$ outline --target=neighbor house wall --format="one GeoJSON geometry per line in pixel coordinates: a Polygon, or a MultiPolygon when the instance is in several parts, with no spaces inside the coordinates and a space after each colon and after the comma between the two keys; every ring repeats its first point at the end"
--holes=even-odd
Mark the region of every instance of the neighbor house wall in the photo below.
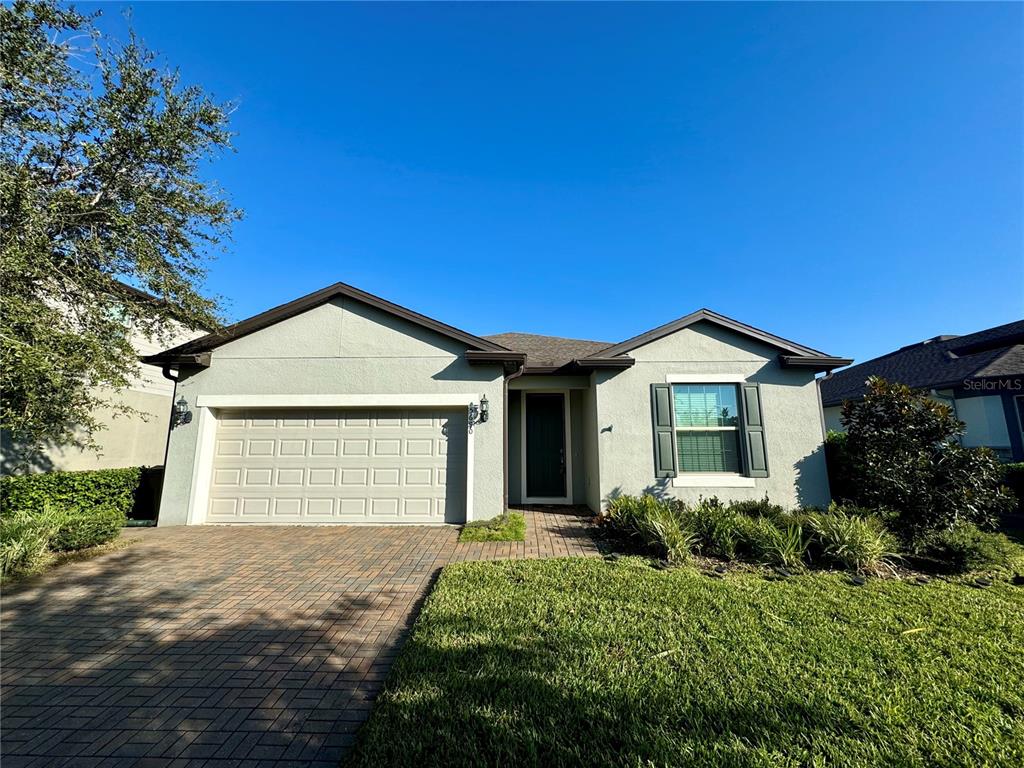
{"type": "Polygon", "coordinates": [[[823,412],[826,431],[845,432],[845,428],[841,420],[842,410],[842,406],[823,407],[823,412]]]}
{"type": "MultiPolygon", "coordinates": [[[[967,447],[990,447],[1005,461],[1018,461],[1024,458],[1024,444],[1012,393],[988,394],[978,394],[966,388],[931,391],[932,398],[953,408],[956,417],[965,423],[965,431],[960,443],[967,447]]],[[[841,405],[824,408],[827,429],[843,432],[845,428],[839,420],[841,405]]]]}
{"type": "MultiPolygon", "coordinates": [[[[97,396],[110,403],[98,408],[93,415],[101,428],[92,435],[98,450],[81,449],[72,445],[49,444],[40,455],[24,462],[17,447],[4,434],[0,448],[0,462],[5,472],[79,471],[140,466],[163,465],[174,384],[163,376],[159,367],[140,363],[136,375],[131,378],[127,387],[117,391],[97,390],[97,396]],[[138,413],[126,414],[117,409],[122,405],[138,413]]],[[[140,357],[158,352],[164,345],[135,332],[129,339],[140,357]]],[[[204,334],[172,323],[166,341],[166,346],[175,346],[204,334]]]]}
{"type": "Polygon", "coordinates": [[[245,395],[430,395],[459,394],[488,397],[490,405],[490,421],[474,426],[472,463],[473,471],[472,519],[490,518],[502,512],[503,497],[502,460],[503,373],[501,365],[471,365],[464,359],[465,345],[412,323],[348,298],[340,298],[214,349],[210,367],[185,373],[178,384],[178,393],[197,411],[193,420],[172,430],[160,514],[161,526],[186,523],[190,494],[200,475],[210,471],[209,467],[196,467],[202,423],[217,415],[214,409],[197,409],[197,399],[204,396],[245,395]]]}
{"type": "Polygon", "coordinates": [[[812,371],[783,368],[778,361],[778,349],[707,322],[701,322],[629,352],[637,364],[621,372],[605,371],[595,372],[600,491],[602,505],[616,494],[662,493],[691,502],[714,495],[724,499],[759,499],[767,495],[774,502],[786,505],[826,505],[830,499],[822,444],[823,440],[817,388],[812,371]],[[688,374],[704,377],[729,375],[760,384],[769,470],[769,477],[735,481],[745,487],[732,487],[710,484],[703,487],[676,487],[672,479],[655,479],[654,468],[650,385],[665,382],[667,376],[688,374]]]}

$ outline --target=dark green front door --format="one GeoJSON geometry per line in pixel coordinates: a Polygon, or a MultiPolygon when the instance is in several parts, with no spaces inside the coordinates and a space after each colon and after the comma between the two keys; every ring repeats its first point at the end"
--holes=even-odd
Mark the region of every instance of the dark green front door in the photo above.
{"type": "Polygon", "coordinates": [[[526,446],[526,494],[528,498],[561,499],[567,496],[566,489],[564,395],[559,393],[527,393],[525,394],[526,446]]]}

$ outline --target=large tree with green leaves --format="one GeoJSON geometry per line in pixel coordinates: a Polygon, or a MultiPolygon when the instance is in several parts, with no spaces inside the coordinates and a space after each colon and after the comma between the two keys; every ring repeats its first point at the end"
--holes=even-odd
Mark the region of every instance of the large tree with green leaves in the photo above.
{"type": "Polygon", "coordinates": [[[3,88],[0,109],[0,278],[3,292],[0,307],[0,424],[14,442],[33,450],[52,443],[95,447],[96,409],[103,405],[125,411],[110,394],[127,385],[139,366],[131,341],[134,334],[164,342],[175,322],[194,328],[215,328],[219,321],[216,301],[201,294],[207,260],[224,244],[239,214],[219,187],[204,178],[204,165],[230,147],[227,105],[217,103],[199,87],[183,85],[177,72],[163,66],[133,34],[124,44],[102,36],[91,17],[51,0],[19,0],[0,7],[0,76],[3,88]],[[152,295],[130,290],[126,283],[152,295]]]}
{"type": "Polygon", "coordinates": [[[859,505],[896,512],[895,528],[912,547],[924,543],[929,535],[950,529],[963,522],[992,527],[1012,508],[1014,499],[1009,490],[1001,486],[1003,473],[995,453],[987,448],[964,448],[959,441],[966,427],[949,406],[932,398],[929,393],[872,376],[867,382],[867,392],[860,400],[843,403],[842,420],[847,432],[842,450],[831,453],[843,463],[844,491],[859,505]]]}

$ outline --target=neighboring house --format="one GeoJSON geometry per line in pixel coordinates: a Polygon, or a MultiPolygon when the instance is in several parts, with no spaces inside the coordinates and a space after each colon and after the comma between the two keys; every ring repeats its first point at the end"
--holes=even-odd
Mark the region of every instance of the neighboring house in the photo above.
{"type": "Polygon", "coordinates": [[[843,401],[859,399],[865,393],[867,378],[877,376],[915,388],[929,390],[934,398],[951,405],[967,428],[961,442],[967,447],[987,446],[995,450],[1004,461],[1024,461],[1024,324],[1023,320],[962,336],[938,336],[834,373],[821,380],[821,389],[827,429],[839,431],[843,429],[840,418],[843,401]]]}
{"type": "Polygon", "coordinates": [[[770,498],[782,504],[827,504],[829,493],[822,447],[823,432],[815,373],[850,363],[703,310],[618,344],[518,334],[477,337],[344,284],[339,283],[146,360],[180,369],[175,398],[185,398],[193,418],[171,432],[160,516],[160,525],[212,523],[439,523],[491,518],[511,503],[581,504],[596,511],[617,494],[649,491],[691,500],[714,495],[738,499],[770,498]]]}
{"type": "MultiPolygon", "coordinates": [[[[48,445],[42,453],[27,463],[21,459],[18,449],[3,435],[0,459],[4,471],[25,471],[86,470],[163,465],[174,384],[162,375],[160,367],[142,363],[137,374],[125,389],[107,395],[104,399],[139,410],[146,417],[125,415],[110,407],[103,407],[96,414],[97,420],[104,428],[94,433],[93,437],[100,450],[86,450],[70,445],[48,445]]],[[[158,352],[163,347],[137,333],[132,335],[132,344],[140,356],[148,356],[158,352]]],[[[171,341],[179,344],[203,335],[206,331],[189,330],[181,326],[171,328],[171,341]]],[[[148,300],[157,301],[155,297],[123,284],[124,289],[143,296],[148,300]]]]}

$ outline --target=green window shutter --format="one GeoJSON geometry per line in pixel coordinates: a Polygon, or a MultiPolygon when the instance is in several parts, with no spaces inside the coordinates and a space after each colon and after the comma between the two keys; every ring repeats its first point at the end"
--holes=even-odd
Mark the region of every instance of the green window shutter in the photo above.
{"type": "Polygon", "coordinates": [[[655,477],[660,478],[668,478],[677,476],[672,393],[671,385],[665,384],[651,384],[652,423],[653,427],[654,449],[655,477]]]}
{"type": "Polygon", "coordinates": [[[762,478],[769,476],[767,452],[764,424],[759,385],[758,383],[745,383],[741,385],[744,444],[744,451],[746,463],[746,474],[751,477],[762,478]]]}

